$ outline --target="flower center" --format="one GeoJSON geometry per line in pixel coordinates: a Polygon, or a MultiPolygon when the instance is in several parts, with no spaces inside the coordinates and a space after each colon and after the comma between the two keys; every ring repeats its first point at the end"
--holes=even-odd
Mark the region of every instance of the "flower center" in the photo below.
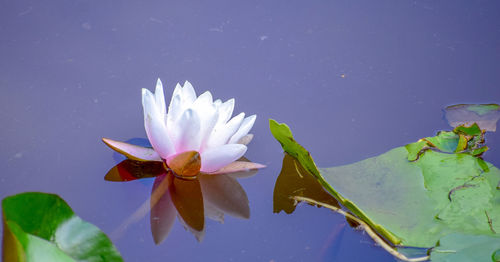
{"type": "Polygon", "coordinates": [[[173,171],[175,175],[182,177],[194,179],[200,171],[201,167],[201,159],[200,154],[196,151],[187,151],[174,155],[163,161],[167,166],[169,168],[173,171]]]}

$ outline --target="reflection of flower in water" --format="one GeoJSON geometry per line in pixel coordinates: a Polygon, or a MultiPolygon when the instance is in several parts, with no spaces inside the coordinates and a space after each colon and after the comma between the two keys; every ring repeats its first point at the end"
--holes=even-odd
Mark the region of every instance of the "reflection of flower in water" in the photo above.
{"type": "MultiPolygon", "coordinates": [[[[254,175],[258,169],[247,169],[236,172],[213,175],[205,174],[199,174],[196,179],[188,180],[176,177],[171,171],[166,172],[161,162],[124,160],[109,171],[104,178],[109,181],[130,181],[138,179],[155,177],[150,199],[121,225],[115,233],[123,233],[128,225],[136,222],[146,215],[149,210],[151,211],[150,217],[151,229],[154,241],[158,244],[164,240],[170,231],[177,215],[179,221],[201,242],[205,231],[205,216],[222,223],[226,214],[237,218],[248,219],[250,215],[249,203],[246,193],[236,179],[254,175]]],[[[251,163],[245,160],[240,162],[251,163]]]]}
{"type": "Polygon", "coordinates": [[[200,175],[198,180],[184,180],[168,174],[156,178],[153,188],[150,203],[152,207],[150,217],[151,229],[155,243],[161,243],[166,237],[170,231],[174,223],[176,215],[185,228],[189,230],[201,242],[205,231],[205,217],[209,218],[222,223],[224,220],[224,213],[239,218],[248,219],[250,215],[249,203],[246,193],[236,179],[230,175],[219,175],[215,176],[207,175],[200,175]],[[157,199],[155,191],[159,192],[157,199]],[[169,191],[164,193],[165,190],[169,191]]]}
{"type": "Polygon", "coordinates": [[[245,114],[241,113],[231,119],[234,107],[234,99],[230,99],[224,103],[220,100],[213,101],[211,93],[208,91],[197,97],[192,85],[187,80],[183,87],[177,84],[173,93],[167,114],[162,84],[159,79],[154,94],[146,89],[142,89],[142,101],[144,112],[145,127],[148,138],[153,148],[146,148],[108,139],[102,139],[108,146],[132,159],[147,161],[162,161],[178,175],[183,176],[194,176],[200,171],[204,173],[213,173],[229,165],[243,156],[247,149],[246,145],[253,136],[248,134],[256,119],[255,114],[245,118],[245,114]],[[182,158],[182,166],[176,169],[171,167],[182,158]],[[189,169],[184,169],[184,164],[192,162],[194,158],[196,165],[191,165],[189,169]]]}

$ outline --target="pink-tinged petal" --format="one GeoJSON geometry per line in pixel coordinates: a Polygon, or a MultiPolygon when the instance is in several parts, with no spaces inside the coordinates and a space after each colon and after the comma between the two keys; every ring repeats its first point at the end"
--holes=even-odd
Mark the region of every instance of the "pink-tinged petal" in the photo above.
{"type": "Polygon", "coordinates": [[[142,102],[144,111],[145,123],[145,128],[148,138],[154,149],[162,158],[167,158],[171,154],[175,153],[175,149],[173,144],[171,141],[164,122],[164,117],[158,110],[156,106],[155,98],[153,94],[147,89],[143,89],[142,96],[142,102]]]}
{"type": "Polygon", "coordinates": [[[201,171],[209,173],[214,172],[233,162],[243,156],[247,149],[246,145],[236,144],[227,144],[214,148],[208,149],[201,153],[201,160],[202,162],[201,171]]]}
{"type": "Polygon", "coordinates": [[[212,173],[207,173],[210,174],[224,174],[240,172],[247,172],[263,168],[267,167],[266,166],[262,164],[244,161],[235,161],[212,173]]]}
{"type": "Polygon", "coordinates": [[[242,137],[237,143],[238,144],[248,145],[252,140],[254,135],[252,134],[247,134],[247,135],[242,137]]]}
{"type": "Polygon", "coordinates": [[[225,175],[211,176],[203,175],[199,177],[200,183],[204,198],[204,200],[208,202],[225,213],[234,217],[248,219],[250,216],[249,202],[246,193],[240,184],[233,178],[225,175]]]}
{"type": "Polygon", "coordinates": [[[145,127],[148,138],[155,151],[163,158],[165,159],[169,156],[175,153],[175,148],[173,144],[170,139],[163,121],[158,119],[154,119],[148,114],[145,119],[145,127]]]}
{"type": "Polygon", "coordinates": [[[162,175],[155,179],[151,195],[150,204],[151,208],[150,217],[150,222],[151,230],[155,244],[159,244],[167,237],[173,226],[177,213],[176,209],[173,203],[170,195],[168,189],[170,185],[169,180],[170,178],[166,175],[162,175]]]}
{"type": "Polygon", "coordinates": [[[189,81],[185,81],[182,92],[183,92],[183,97],[184,101],[190,104],[194,102],[196,98],[196,94],[194,89],[190,82],[189,81]]]}
{"type": "Polygon", "coordinates": [[[140,146],[134,145],[127,143],[106,138],[102,138],[102,141],[111,148],[119,153],[120,153],[133,160],[146,161],[162,161],[160,157],[156,151],[151,148],[142,147],[140,146]]]}
{"type": "Polygon", "coordinates": [[[255,122],[256,118],[256,115],[253,115],[246,118],[245,119],[241,124],[238,131],[231,137],[228,142],[229,144],[236,143],[243,137],[247,135],[250,130],[253,126],[255,122]]]}
{"type": "Polygon", "coordinates": [[[158,78],[155,90],[155,99],[156,105],[159,110],[160,113],[164,115],[165,113],[166,115],[166,107],[164,93],[162,83],[160,79],[158,78]]]}
{"type": "Polygon", "coordinates": [[[191,109],[187,109],[182,115],[178,121],[177,121],[175,126],[171,127],[173,140],[175,141],[176,152],[193,151],[191,150],[198,151],[200,148],[201,143],[200,128],[200,119],[197,113],[191,109]]]}
{"type": "Polygon", "coordinates": [[[240,114],[231,119],[231,120],[224,125],[222,126],[217,126],[212,132],[208,140],[207,145],[211,148],[220,146],[227,143],[229,139],[233,136],[240,127],[244,119],[245,114],[244,113],[240,113],[240,114]]]}

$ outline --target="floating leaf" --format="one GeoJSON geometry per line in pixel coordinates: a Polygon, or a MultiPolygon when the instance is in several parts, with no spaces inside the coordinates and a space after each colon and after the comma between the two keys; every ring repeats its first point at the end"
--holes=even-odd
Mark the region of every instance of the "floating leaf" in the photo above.
{"type": "Polygon", "coordinates": [[[447,119],[450,126],[455,127],[462,125],[469,126],[476,123],[483,129],[487,131],[496,131],[496,124],[500,117],[500,106],[496,104],[460,104],[458,105],[449,106],[445,108],[445,115],[447,119]]]}
{"type": "Polygon", "coordinates": [[[123,261],[119,253],[105,234],[93,225],[80,219],[71,209],[63,199],[56,195],[40,193],[24,193],[5,198],[2,203],[4,231],[3,238],[3,262],[16,261],[123,261]]]}
{"type": "Polygon", "coordinates": [[[459,136],[453,132],[442,131],[437,134],[437,136],[424,138],[424,140],[428,142],[432,148],[433,146],[443,152],[451,153],[455,152],[456,148],[458,147],[459,141],[459,136]]]}
{"type": "Polygon", "coordinates": [[[482,134],[482,132],[480,128],[477,123],[475,123],[470,126],[461,125],[456,127],[455,128],[453,131],[454,133],[461,134],[469,136],[478,136],[482,134]]]}
{"type": "Polygon", "coordinates": [[[483,147],[475,149],[471,152],[472,155],[477,156],[482,154],[488,150],[488,147],[486,146],[483,147]]]}
{"type": "Polygon", "coordinates": [[[438,246],[431,250],[431,261],[436,262],[452,261],[455,262],[484,261],[496,262],[500,261],[500,235],[491,236],[481,235],[450,234],[440,239],[438,246]]]}
{"type": "Polygon", "coordinates": [[[293,157],[297,159],[302,166],[310,173],[315,176],[318,180],[328,191],[331,194],[343,205],[373,228],[376,231],[394,244],[399,244],[402,240],[385,228],[375,222],[370,218],[350,200],[345,198],[332,187],[327,182],[320,173],[313,160],[309,152],[294,140],[293,136],[288,126],[284,123],[280,124],[270,118],[270,128],[273,135],[280,143],[285,151],[293,157]]]}
{"type": "Polygon", "coordinates": [[[413,161],[417,160],[419,156],[422,152],[427,146],[427,141],[423,140],[420,140],[420,141],[413,143],[409,144],[405,146],[408,152],[408,159],[409,161],[413,161]]]}
{"type": "Polygon", "coordinates": [[[124,155],[130,159],[140,161],[162,161],[160,157],[154,150],[155,149],[129,144],[127,143],[106,138],[102,138],[102,141],[111,148],[119,153],[124,155]]]}
{"type": "Polygon", "coordinates": [[[455,150],[455,153],[461,152],[466,150],[468,145],[468,141],[466,137],[464,135],[460,134],[459,136],[459,140],[457,146],[455,150]]]}
{"type": "MultiPolygon", "coordinates": [[[[282,145],[285,151],[293,156],[317,178],[320,182],[339,202],[392,243],[418,247],[432,247],[443,236],[455,232],[490,235],[500,232],[500,212],[500,192],[496,187],[500,179],[500,170],[486,162],[487,171],[478,164],[478,158],[468,154],[450,154],[428,150],[416,161],[408,162],[409,152],[405,147],[396,148],[379,156],[348,165],[330,168],[317,169],[309,153],[295,141],[288,127],[271,120],[270,125],[272,133],[282,145]],[[489,224],[485,213],[494,222],[489,224]]],[[[447,144],[453,135],[441,132],[441,137],[427,139],[452,152],[456,148],[447,144]]]]}

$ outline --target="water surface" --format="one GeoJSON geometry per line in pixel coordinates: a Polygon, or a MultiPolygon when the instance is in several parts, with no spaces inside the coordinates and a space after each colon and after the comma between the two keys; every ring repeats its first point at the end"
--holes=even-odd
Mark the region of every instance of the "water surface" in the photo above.
{"type": "MultiPolygon", "coordinates": [[[[327,210],[302,205],[291,215],[272,213],[273,188],[282,164],[282,150],[269,132],[267,118],[273,118],[290,125],[298,141],[311,151],[318,165],[324,167],[350,163],[382,153],[448,127],[441,110],[449,104],[500,102],[499,3],[495,1],[467,2],[361,1],[248,1],[237,4],[231,1],[128,1],[53,1],[49,2],[17,1],[1,1],[0,6],[0,123],[0,168],[0,198],[28,190],[60,194],[81,217],[95,224],[109,235],[149,198],[153,181],[109,182],[102,179],[107,171],[117,163],[111,150],[100,141],[101,136],[121,140],[145,137],[140,88],[153,88],[158,76],[163,80],[168,100],[175,83],[190,80],[199,93],[209,89],[217,97],[224,100],[235,97],[236,111],[259,115],[252,132],[255,136],[246,155],[251,160],[269,165],[254,177],[240,180],[250,202],[250,220],[226,217],[224,225],[208,219],[204,241],[200,243],[177,222],[166,240],[156,246],[151,235],[148,216],[133,224],[119,237],[112,239],[127,261],[393,261],[392,257],[374,245],[368,236],[347,226],[344,218],[327,210]]],[[[500,134],[494,133],[487,136],[490,149],[484,158],[500,167],[500,134]]]]}

